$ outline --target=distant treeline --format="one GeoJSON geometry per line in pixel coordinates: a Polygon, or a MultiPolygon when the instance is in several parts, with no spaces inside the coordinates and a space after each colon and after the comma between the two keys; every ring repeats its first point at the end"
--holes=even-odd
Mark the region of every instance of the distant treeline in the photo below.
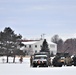
{"type": "Polygon", "coordinates": [[[54,35],[51,40],[53,40],[51,41],[57,44],[57,51],[60,52],[66,52],[70,54],[71,55],[76,54],[76,38],[71,38],[64,41],[60,38],[59,37],[58,35],[54,35]]]}

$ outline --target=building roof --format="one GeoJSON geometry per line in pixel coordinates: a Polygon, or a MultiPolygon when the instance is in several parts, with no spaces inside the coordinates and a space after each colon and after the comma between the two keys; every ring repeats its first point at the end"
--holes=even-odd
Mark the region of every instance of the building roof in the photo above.
{"type": "Polygon", "coordinates": [[[33,41],[29,42],[23,42],[21,43],[28,45],[26,44],[32,45],[30,44],[35,44],[36,42],[37,41],[33,41]]]}
{"type": "Polygon", "coordinates": [[[52,44],[57,45],[55,43],[48,41],[47,42],[48,44],[52,44]]]}
{"type": "MultiPolygon", "coordinates": [[[[28,41],[26,42],[22,42],[23,44],[28,45],[34,44],[40,41],[28,41]]],[[[57,45],[55,43],[48,41],[47,42],[48,44],[52,44],[57,45]]],[[[41,40],[42,42],[44,41],[42,40],[41,40]]]]}

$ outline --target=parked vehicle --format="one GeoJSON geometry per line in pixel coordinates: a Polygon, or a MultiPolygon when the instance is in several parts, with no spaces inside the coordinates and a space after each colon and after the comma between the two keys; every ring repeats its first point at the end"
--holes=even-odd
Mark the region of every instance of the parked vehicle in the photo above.
{"type": "Polygon", "coordinates": [[[69,66],[73,65],[72,64],[72,60],[71,55],[70,57],[68,53],[57,53],[55,57],[55,59],[54,57],[52,64],[53,62],[53,66],[58,67],[60,67],[64,65],[69,66]]]}
{"type": "Polygon", "coordinates": [[[55,56],[52,62],[52,65],[55,67],[62,67],[63,63],[61,61],[61,57],[59,56],[55,56]]]}
{"type": "Polygon", "coordinates": [[[44,67],[42,66],[47,67],[51,65],[51,61],[47,52],[38,52],[40,53],[36,53],[35,52],[34,57],[32,60],[32,66],[35,67],[39,66],[40,67],[44,67]]]}

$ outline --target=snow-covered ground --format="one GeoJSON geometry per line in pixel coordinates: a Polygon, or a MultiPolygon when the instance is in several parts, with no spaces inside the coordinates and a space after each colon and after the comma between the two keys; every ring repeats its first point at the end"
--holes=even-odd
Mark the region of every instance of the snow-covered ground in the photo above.
{"type": "MultiPolygon", "coordinates": [[[[23,58],[23,62],[21,65],[19,62],[19,58],[16,58],[16,62],[18,63],[5,63],[6,61],[6,57],[1,57],[0,58],[0,75],[76,75],[76,67],[73,66],[69,67],[63,67],[65,66],[61,67],[42,67],[38,68],[40,67],[34,68],[30,67],[30,62],[29,58],[23,58]],[[5,60],[5,61],[3,64],[2,59],[4,58],[5,60]]],[[[12,57],[10,57],[9,60],[9,62],[12,62],[12,57]]]]}

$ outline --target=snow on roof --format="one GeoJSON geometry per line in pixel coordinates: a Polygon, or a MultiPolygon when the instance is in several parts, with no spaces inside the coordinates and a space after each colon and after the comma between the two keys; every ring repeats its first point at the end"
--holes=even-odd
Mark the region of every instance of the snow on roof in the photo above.
{"type": "Polygon", "coordinates": [[[37,42],[35,41],[31,41],[33,42],[22,42],[22,43],[27,45],[28,44],[33,44],[37,42]]]}
{"type": "Polygon", "coordinates": [[[47,55],[35,55],[35,57],[47,57],[47,55]]]}
{"type": "Polygon", "coordinates": [[[52,44],[57,45],[55,43],[48,41],[47,42],[48,44],[52,44]]]}
{"type": "MultiPolygon", "coordinates": [[[[29,41],[27,42],[21,42],[24,44],[29,45],[34,44],[40,41],[29,41]]],[[[55,43],[48,41],[47,42],[48,44],[52,44],[57,45],[55,43]]],[[[45,40],[39,40],[43,42],[45,40]]]]}

